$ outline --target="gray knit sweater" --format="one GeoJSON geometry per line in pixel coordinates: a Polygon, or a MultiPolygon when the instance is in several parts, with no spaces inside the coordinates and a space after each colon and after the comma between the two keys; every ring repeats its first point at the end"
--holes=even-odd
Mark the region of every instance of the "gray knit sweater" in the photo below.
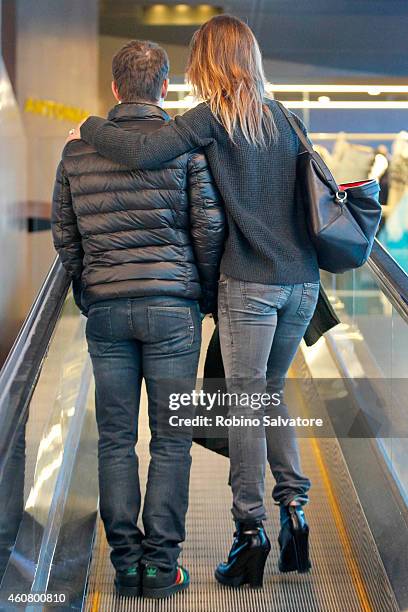
{"type": "MultiPolygon", "coordinates": [[[[275,101],[267,100],[273,114],[279,135],[277,139],[264,150],[247,143],[238,127],[234,144],[225,130],[212,113],[207,104],[202,103],[155,132],[147,134],[122,130],[118,125],[97,117],[90,117],[81,128],[81,138],[95,147],[100,154],[133,169],[157,169],[162,163],[199,146],[204,147],[214,177],[224,201],[228,224],[228,235],[221,264],[221,272],[237,279],[268,284],[289,284],[318,281],[319,273],[316,254],[308,235],[305,211],[295,198],[296,160],[299,147],[298,139],[275,101]]],[[[305,129],[300,119],[296,118],[300,125],[305,129]]]]}

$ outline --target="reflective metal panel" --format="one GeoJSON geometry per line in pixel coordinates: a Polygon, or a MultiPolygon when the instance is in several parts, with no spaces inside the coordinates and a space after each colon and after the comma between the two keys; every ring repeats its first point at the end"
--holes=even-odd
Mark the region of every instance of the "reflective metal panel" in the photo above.
{"type": "Polygon", "coordinates": [[[83,519],[95,513],[97,500],[96,480],[96,434],[93,413],[93,401],[90,394],[91,386],[91,367],[87,351],[84,331],[85,319],[81,316],[69,294],[32,398],[26,420],[20,424],[14,448],[3,471],[0,483],[0,554],[2,579],[0,593],[0,601],[6,601],[10,593],[46,592],[55,551],[65,521],[83,519]],[[71,504],[71,485],[82,455],[80,450],[84,444],[86,462],[89,478],[86,491],[76,489],[76,497],[84,495],[84,505],[75,505],[76,513],[65,514],[71,504]],[[95,483],[94,489],[90,483],[95,483]]]}

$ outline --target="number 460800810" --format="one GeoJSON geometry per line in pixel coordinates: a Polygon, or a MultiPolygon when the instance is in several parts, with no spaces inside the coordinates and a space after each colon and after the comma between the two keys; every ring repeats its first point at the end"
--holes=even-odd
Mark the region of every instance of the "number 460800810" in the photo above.
{"type": "Polygon", "coordinates": [[[21,604],[40,603],[54,603],[59,604],[67,603],[67,597],[65,593],[43,593],[34,592],[30,593],[10,593],[7,599],[11,602],[16,604],[21,603],[21,604]]]}

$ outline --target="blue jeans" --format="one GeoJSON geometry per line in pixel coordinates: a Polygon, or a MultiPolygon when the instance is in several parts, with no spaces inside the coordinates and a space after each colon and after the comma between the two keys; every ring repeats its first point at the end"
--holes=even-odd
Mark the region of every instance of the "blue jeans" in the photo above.
{"type": "Polygon", "coordinates": [[[201,321],[197,302],[175,297],[144,297],[132,299],[120,299],[100,302],[90,307],[87,325],[87,341],[93,365],[96,388],[96,415],[99,433],[98,454],[99,465],[100,511],[109,543],[112,548],[111,559],[116,571],[123,571],[141,560],[165,568],[174,567],[180,551],[180,544],[185,538],[185,517],[188,505],[191,435],[168,435],[157,426],[163,413],[168,413],[168,401],[162,391],[162,382],[171,380],[174,393],[190,392],[195,385],[201,341],[201,321]],[[149,471],[143,511],[144,534],[137,525],[141,502],[137,455],[135,449],[138,437],[138,418],[142,377],[147,387],[149,423],[151,434],[149,471]]]}
{"type": "MultiPolygon", "coordinates": [[[[255,414],[251,406],[243,406],[238,403],[230,406],[230,415],[249,418],[267,415],[274,418],[280,415],[284,418],[288,418],[288,410],[283,400],[283,390],[287,372],[315,309],[319,290],[319,283],[307,283],[291,285],[267,285],[242,281],[221,274],[218,299],[220,339],[228,392],[237,394],[256,393],[280,394],[281,402],[278,407],[267,407],[255,414]]],[[[262,418],[260,427],[249,426],[229,427],[230,464],[230,480],[233,496],[232,513],[235,519],[242,521],[262,520],[266,518],[264,503],[264,484],[267,460],[276,482],[273,492],[274,501],[284,505],[295,499],[302,503],[308,502],[307,493],[310,487],[310,480],[302,474],[294,427],[263,427],[262,418]]]]}

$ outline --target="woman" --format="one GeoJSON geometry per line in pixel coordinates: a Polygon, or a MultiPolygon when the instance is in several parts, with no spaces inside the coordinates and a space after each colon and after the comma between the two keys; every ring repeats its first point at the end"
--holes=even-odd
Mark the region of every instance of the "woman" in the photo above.
{"type": "MultiPolygon", "coordinates": [[[[296,160],[300,144],[276,101],[265,99],[265,82],[260,51],[256,39],[248,26],[234,17],[222,14],[205,23],[193,37],[187,72],[188,79],[202,103],[157,131],[146,135],[125,131],[102,119],[91,116],[81,127],[81,137],[104,155],[131,168],[150,169],[197,146],[204,146],[215,179],[225,203],[229,231],[221,266],[218,307],[222,353],[229,391],[239,394],[264,391],[279,398],[279,406],[265,407],[265,414],[285,416],[287,410],[281,399],[285,376],[314,311],[319,293],[319,273],[316,254],[308,236],[304,211],[295,201],[296,160]]],[[[301,507],[308,501],[309,480],[301,473],[298,449],[292,427],[282,431],[272,427],[243,426],[230,428],[229,437],[233,502],[232,513],[236,523],[236,532],[227,563],[220,563],[215,572],[217,581],[235,587],[248,582],[252,586],[262,586],[264,566],[270,547],[263,525],[266,515],[263,501],[265,469],[268,460],[276,482],[272,497],[280,505],[281,527],[280,537],[280,571],[307,571],[310,566],[308,551],[308,527],[301,507]]],[[[230,408],[231,414],[251,419],[254,414],[252,407],[238,403],[230,408]]]]}

